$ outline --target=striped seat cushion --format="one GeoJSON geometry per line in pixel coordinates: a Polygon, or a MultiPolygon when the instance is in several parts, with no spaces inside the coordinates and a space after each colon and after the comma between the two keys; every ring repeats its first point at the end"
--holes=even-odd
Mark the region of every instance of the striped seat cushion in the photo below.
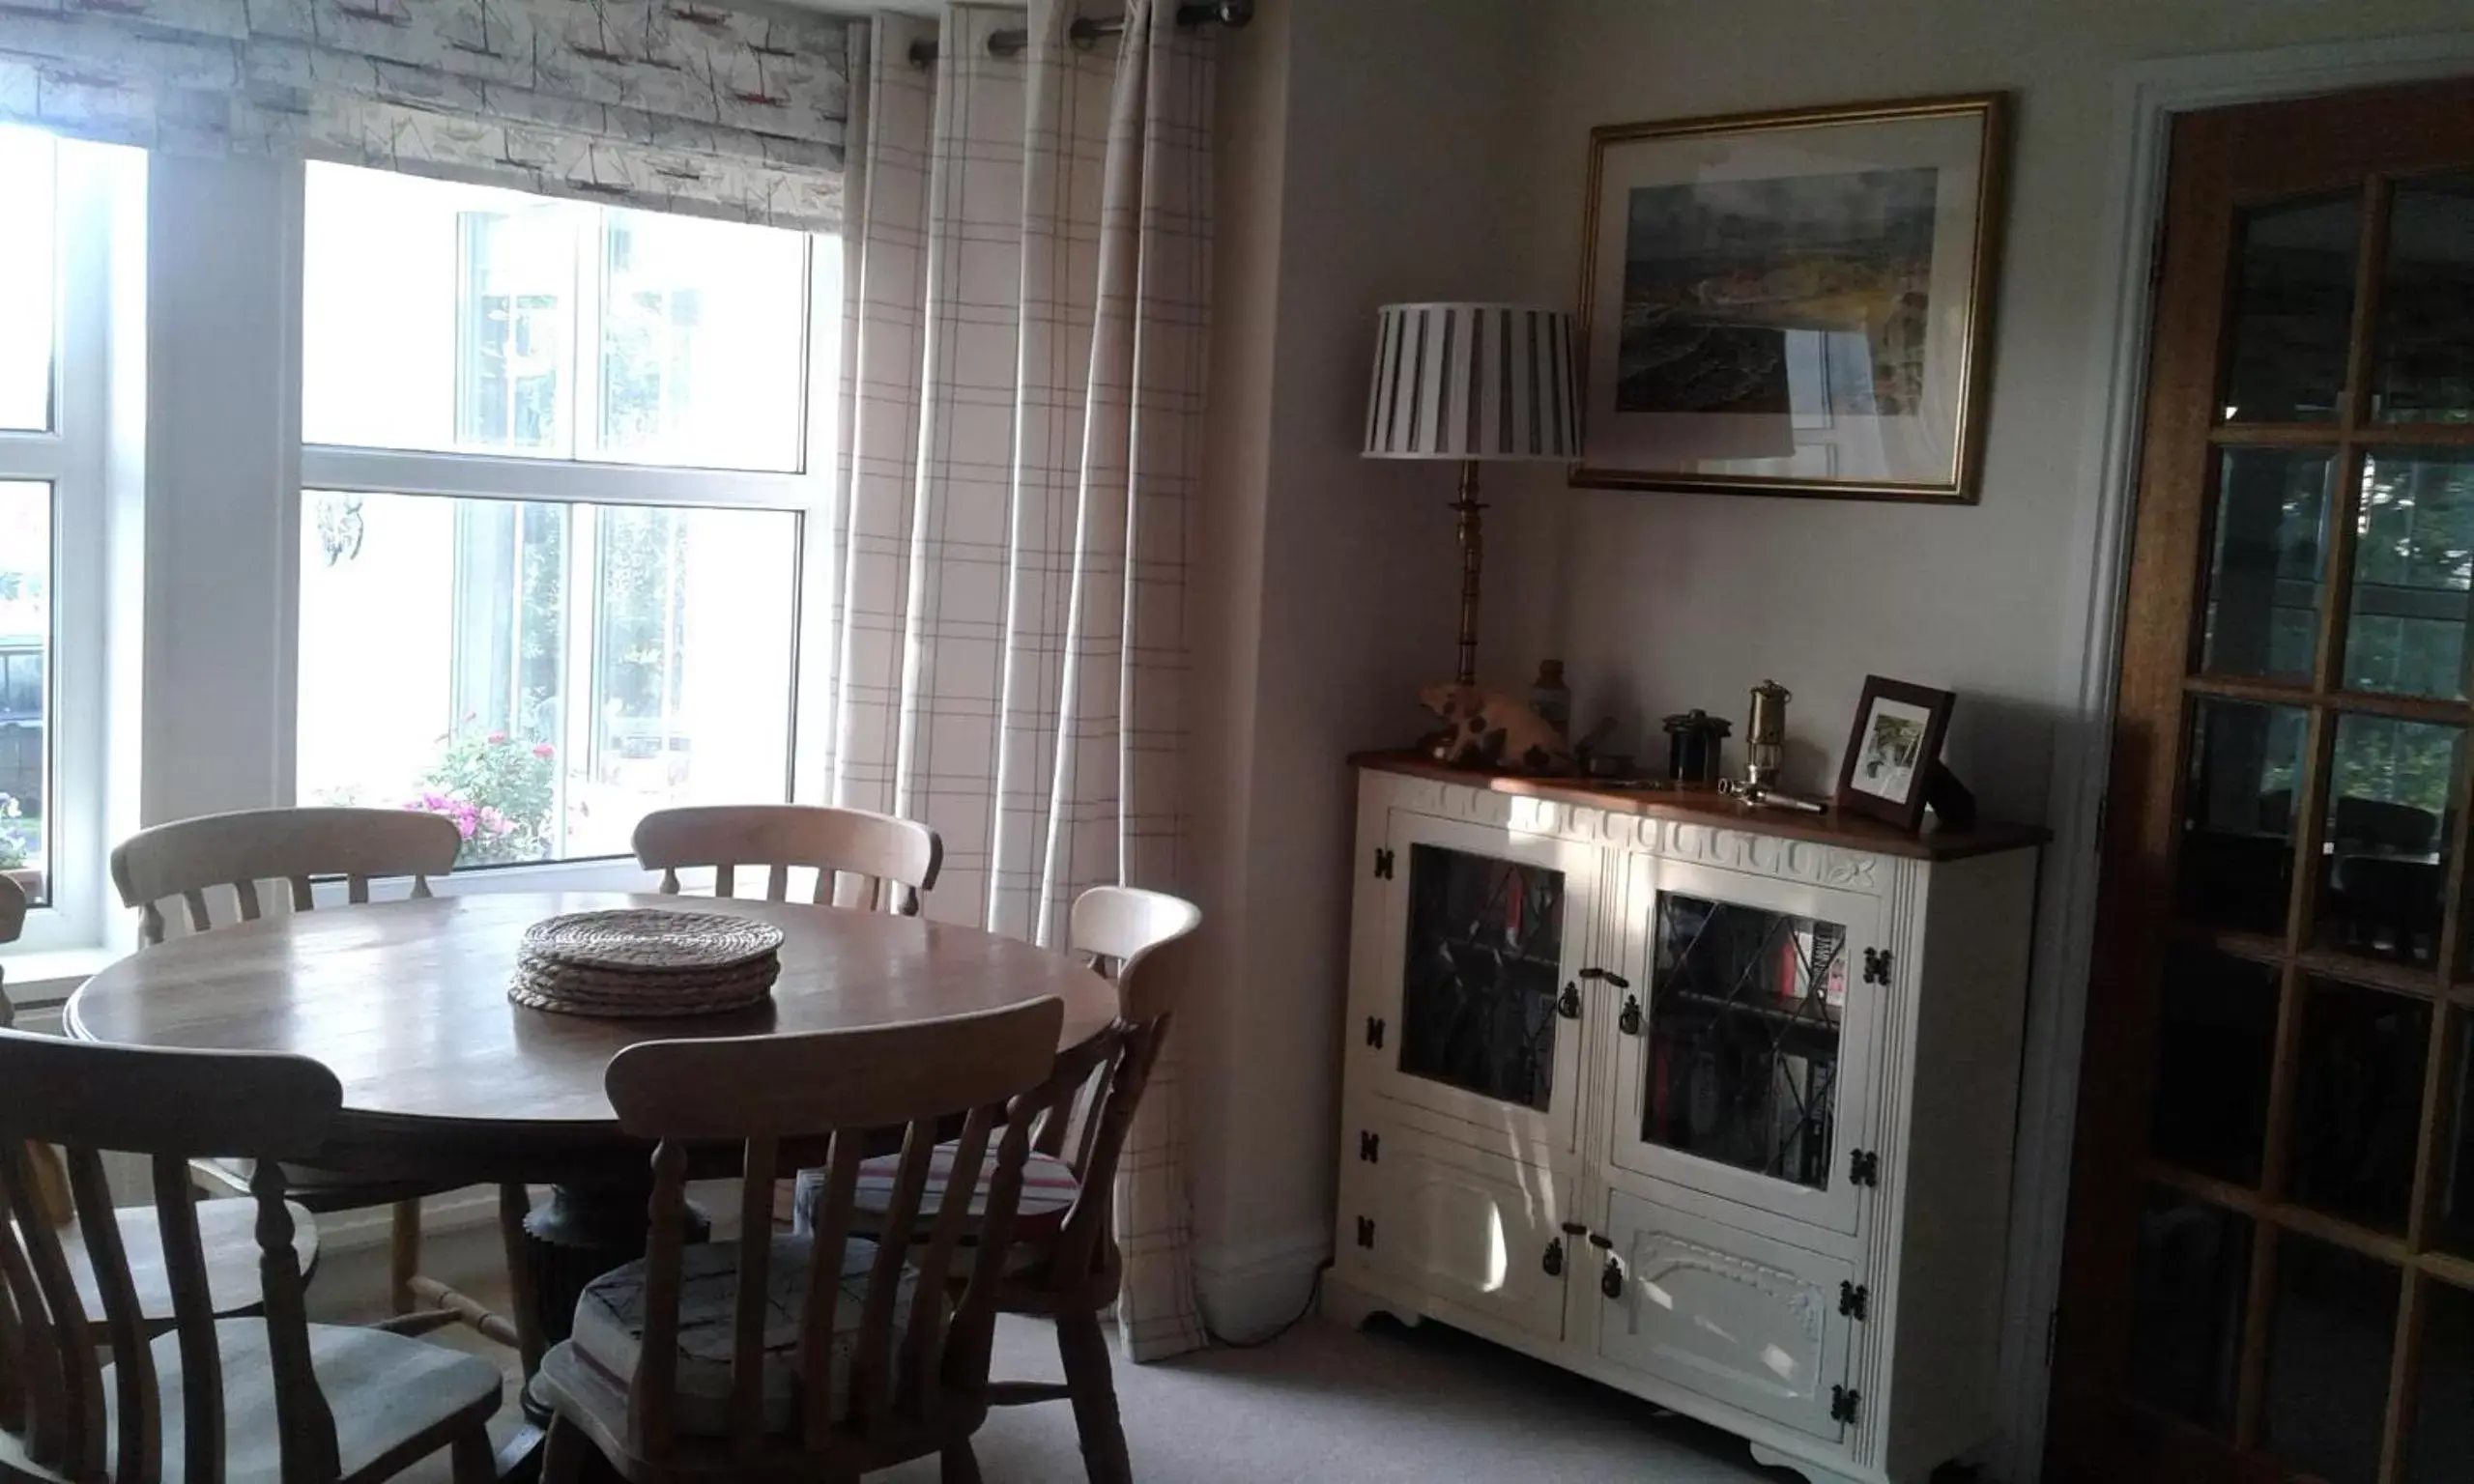
{"type": "MultiPolygon", "coordinates": [[[[1035,1153],[1027,1158],[1015,1230],[1017,1241],[1038,1241],[1055,1236],[1079,1193],[1080,1184],[1070,1166],[1060,1159],[1035,1153]]],[[[862,1162],[854,1192],[854,1217],[862,1230],[868,1227],[870,1216],[880,1220],[890,1206],[901,1156],[891,1154],[862,1162]]],[[[950,1182],[955,1145],[940,1144],[934,1151],[920,1213],[923,1223],[940,1213],[942,1196],[950,1182]]],[[[816,1208],[823,1194],[824,1171],[808,1169],[798,1175],[794,1202],[794,1230],[803,1235],[813,1230],[816,1208]]],[[[983,1215],[993,1161],[992,1150],[984,1161],[968,1213],[975,1220],[983,1215]]]]}
{"type": "MultiPolygon", "coordinates": [[[[680,1433],[727,1437],[738,1263],[735,1243],[710,1242],[686,1247],[682,1260],[675,1417],[680,1433]]],[[[796,1424],[801,1369],[797,1341],[810,1279],[810,1241],[803,1237],[776,1237],[768,1246],[762,1376],[763,1428],[767,1434],[788,1432],[796,1424]]],[[[640,1259],[604,1274],[588,1285],[576,1303],[571,1349],[581,1362],[624,1394],[640,1362],[646,1321],[644,1306],[645,1263],[640,1259]]],[[[844,1246],[830,1356],[833,1406],[837,1418],[848,1404],[849,1370],[877,1245],[854,1239],[844,1246]]],[[[915,1274],[906,1265],[896,1294],[894,1353],[899,1353],[915,1288],[915,1274]]]]}

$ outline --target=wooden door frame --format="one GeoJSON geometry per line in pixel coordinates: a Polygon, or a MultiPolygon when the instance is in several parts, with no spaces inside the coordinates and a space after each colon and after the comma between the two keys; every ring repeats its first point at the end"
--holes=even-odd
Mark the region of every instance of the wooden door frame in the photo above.
{"type": "Polygon", "coordinates": [[[1999,1434],[1984,1461],[1992,1478],[2024,1484],[2041,1474],[2051,1373],[2049,1336],[2059,1291],[2086,1015],[2093,959],[2103,806],[2110,769],[2120,639],[2150,346],[2152,278],[2164,214],[2168,145],[2176,116],[2193,111],[2474,74],[2474,31],[2434,35],[2180,58],[2124,68],[2116,76],[2107,171],[2106,216],[2097,236],[2097,279],[2089,300],[2100,381],[2083,429],[2081,466],[2095,472],[2099,495],[2065,579],[2076,594],[2074,703],[2060,721],[2048,797],[2055,842],[2047,857],[2020,1103],[1999,1391],[1999,1434]]]}

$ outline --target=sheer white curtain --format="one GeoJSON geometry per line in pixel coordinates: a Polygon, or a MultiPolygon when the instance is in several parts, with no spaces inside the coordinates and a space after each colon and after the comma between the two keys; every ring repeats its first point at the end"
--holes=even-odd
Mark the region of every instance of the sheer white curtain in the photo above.
{"type": "MultiPolygon", "coordinates": [[[[1184,814],[1187,570],[1202,401],[1209,258],[1209,39],[1175,28],[1173,3],[1131,0],[1123,45],[1074,46],[1070,3],[1038,0],[1028,8],[951,5],[938,24],[886,14],[873,20],[858,65],[847,184],[842,642],[833,677],[836,801],[927,819],[944,839],[944,867],[927,912],[1060,945],[1071,901],[1095,883],[1178,888],[1184,814]],[[1031,43],[1019,57],[991,57],[990,34],[1027,26],[1031,43]],[[917,41],[938,43],[935,69],[912,66],[917,41]]],[[[1203,1343],[1189,1274],[1190,1223],[1180,1162],[1173,1032],[1126,1154],[1116,1207],[1127,1270],[1119,1321],[1134,1359],[1176,1354],[1203,1343]]]]}

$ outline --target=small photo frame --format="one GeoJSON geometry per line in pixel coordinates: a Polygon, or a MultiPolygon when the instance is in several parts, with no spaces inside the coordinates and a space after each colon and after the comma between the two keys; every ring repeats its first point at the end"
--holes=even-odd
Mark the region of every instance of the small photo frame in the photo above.
{"type": "Polygon", "coordinates": [[[1919,829],[1955,700],[1953,694],[1869,674],[1845,752],[1836,799],[1841,812],[1876,818],[1912,832],[1919,829]]]}

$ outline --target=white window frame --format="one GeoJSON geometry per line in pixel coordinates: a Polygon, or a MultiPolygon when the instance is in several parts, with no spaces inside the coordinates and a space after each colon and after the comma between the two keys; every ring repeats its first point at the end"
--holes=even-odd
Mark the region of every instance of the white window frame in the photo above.
{"type": "MultiPolygon", "coordinates": [[[[618,504],[787,510],[799,516],[790,796],[824,803],[836,598],[842,580],[836,492],[842,255],[812,243],[807,285],[804,426],[799,472],[776,473],[304,444],[302,436],[305,166],[296,160],[140,155],[63,140],[61,232],[53,432],[0,435],[0,476],[41,479],[54,485],[53,642],[49,658],[51,906],[33,912],[21,941],[0,951],[14,998],[52,998],[135,941],[108,876],[109,845],[142,826],[210,813],[296,803],[302,498],[310,489],[618,504]]],[[[654,879],[623,858],[490,867],[439,881],[442,894],[530,889],[647,889],[654,879]]]]}
{"type": "Polygon", "coordinates": [[[112,393],[116,353],[134,314],[129,250],[143,211],[137,196],[144,164],[129,152],[55,138],[54,342],[51,389],[52,428],[43,432],[0,432],[0,480],[35,480],[52,486],[51,633],[45,659],[47,904],[31,910],[11,957],[88,949],[101,941],[110,905],[107,800],[113,774],[105,719],[112,687],[109,638],[115,420],[125,413],[112,393]]]}
{"type": "MultiPolygon", "coordinates": [[[[239,413],[225,406],[215,427],[164,427],[152,447],[158,460],[175,456],[180,438],[215,440],[219,465],[278,471],[274,490],[244,481],[205,496],[187,490],[178,534],[149,525],[149,604],[176,614],[212,611],[216,591],[251,593],[241,629],[273,630],[266,641],[239,631],[231,642],[266,643],[261,662],[223,665],[215,696],[150,694],[145,718],[145,823],[223,809],[298,803],[300,528],[304,490],[549,501],[792,511],[800,518],[798,630],[793,639],[791,796],[810,799],[824,741],[808,699],[819,692],[830,645],[834,568],[835,413],[841,292],[839,253],[811,245],[806,302],[806,395],[798,473],[703,470],[529,456],[428,452],[304,443],[301,436],[305,167],[297,161],[161,159],[148,231],[156,243],[214,241],[219,268],[249,275],[242,297],[284,310],[218,324],[222,332],[152,347],[152,374],[158,400],[189,377],[219,376],[265,389],[239,413]]],[[[644,889],[654,879],[622,857],[475,868],[433,884],[444,894],[518,889],[644,889]]],[[[183,301],[213,317],[192,296],[235,292],[224,272],[156,273],[157,324],[178,319],[183,301]]],[[[177,664],[158,652],[186,647],[192,663],[216,663],[197,638],[149,623],[149,677],[177,664]]],[[[174,498],[165,479],[151,483],[150,499],[174,498]]]]}
{"type": "MultiPolygon", "coordinates": [[[[810,237],[805,285],[800,467],[795,472],[705,469],[594,459],[390,449],[304,442],[300,451],[296,513],[302,491],[408,495],[503,500],[789,512],[798,517],[800,548],[795,579],[805,590],[814,572],[834,568],[835,386],[839,377],[840,256],[830,240],[810,237]]],[[[437,886],[445,893],[551,887],[645,889],[655,879],[625,858],[601,857],[471,869],[437,886]]],[[[791,747],[784,781],[785,797],[798,797],[800,784],[814,772],[802,756],[817,744],[798,698],[807,691],[805,668],[830,651],[830,607],[799,601],[792,647],[791,747]]],[[[598,296],[579,296],[577,394],[567,414],[580,442],[598,416],[598,385],[584,348],[597,343],[598,296]]],[[[298,642],[285,649],[284,715],[289,735],[298,735],[298,642]]],[[[298,250],[286,258],[289,300],[302,303],[305,264],[298,250]]],[[[296,560],[284,575],[287,606],[298,620],[300,572],[296,560]]],[[[299,407],[300,359],[296,351],[292,366],[294,407],[299,407]]],[[[290,166],[305,186],[305,167],[290,166]]]]}

